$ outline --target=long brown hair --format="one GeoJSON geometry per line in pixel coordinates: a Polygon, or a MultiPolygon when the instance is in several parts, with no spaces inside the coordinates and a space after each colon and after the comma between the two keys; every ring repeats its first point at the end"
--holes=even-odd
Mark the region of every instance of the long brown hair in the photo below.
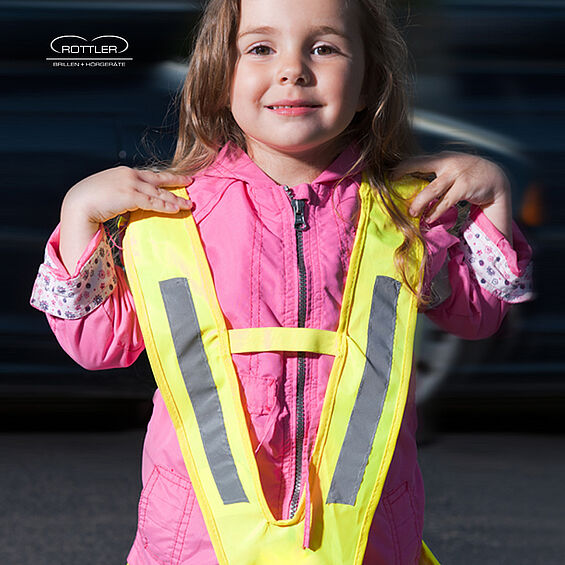
{"type": "MultiPolygon", "coordinates": [[[[359,161],[350,170],[362,163],[367,177],[376,194],[404,236],[404,242],[396,251],[395,259],[398,269],[409,288],[422,300],[421,287],[425,261],[420,264],[416,278],[407,276],[407,265],[418,245],[425,247],[418,227],[408,217],[405,205],[388,178],[395,166],[414,151],[415,146],[409,123],[409,101],[408,60],[405,42],[395,26],[386,0],[344,0],[358,3],[360,11],[360,23],[365,52],[365,75],[363,87],[367,106],[356,115],[342,135],[344,143],[354,141],[360,149],[359,161]]],[[[211,164],[222,146],[231,141],[246,150],[245,138],[228,107],[229,91],[236,60],[236,39],[240,16],[240,0],[209,0],[200,22],[184,85],[177,102],[179,106],[179,130],[176,150],[168,170],[185,174],[193,174],[211,164]]]]}

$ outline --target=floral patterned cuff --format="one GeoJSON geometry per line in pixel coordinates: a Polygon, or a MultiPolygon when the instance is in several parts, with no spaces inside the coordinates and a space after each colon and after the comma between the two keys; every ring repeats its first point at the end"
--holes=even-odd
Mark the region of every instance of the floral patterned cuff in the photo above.
{"type": "Polygon", "coordinates": [[[54,276],[54,266],[46,251],[44,261],[40,267],[33,289],[30,304],[39,310],[59,318],[68,319],[77,319],[85,316],[100,306],[113,291],[117,285],[117,280],[111,250],[104,236],[90,258],[75,277],[62,280],[54,276]]]}
{"type": "Polygon", "coordinates": [[[465,259],[474,272],[480,286],[496,297],[508,303],[519,303],[527,301],[533,298],[532,274],[532,262],[528,263],[527,267],[518,275],[513,273],[504,254],[475,222],[469,220],[463,230],[463,250],[465,259]]]}

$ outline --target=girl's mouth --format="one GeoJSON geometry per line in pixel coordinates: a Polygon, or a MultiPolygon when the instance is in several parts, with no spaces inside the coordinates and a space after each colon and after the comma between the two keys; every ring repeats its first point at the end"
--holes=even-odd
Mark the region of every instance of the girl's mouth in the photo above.
{"type": "Polygon", "coordinates": [[[291,103],[280,103],[272,105],[267,105],[266,108],[280,115],[289,116],[298,116],[314,112],[322,106],[320,105],[298,101],[291,103]]]}

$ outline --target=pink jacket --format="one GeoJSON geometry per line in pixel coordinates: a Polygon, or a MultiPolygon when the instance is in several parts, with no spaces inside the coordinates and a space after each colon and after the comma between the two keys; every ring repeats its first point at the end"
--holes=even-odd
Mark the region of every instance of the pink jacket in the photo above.
{"type": "MultiPolygon", "coordinates": [[[[229,145],[222,150],[213,166],[199,174],[188,190],[195,205],[194,212],[225,317],[232,328],[297,325],[299,292],[296,242],[293,213],[286,192],[257,167],[242,150],[229,145]]],[[[447,232],[457,216],[454,210],[426,230],[426,236],[430,257],[427,281],[437,302],[426,314],[447,330],[469,339],[486,337],[497,330],[509,303],[525,300],[530,292],[528,271],[531,250],[516,227],[514,233],[514,250],[477,208],[466,223],[460,238],[447,232]],[[444,273],[450,284],[437,285],[444,290],[433,292],[435,283],[444,273]]],[[[83,255],[74,274],[69,277],[58,256],[58,228],[48,242],[45,262],[40,268],[31,303],[48,314],[49,323],[62,346],[79,364],[90,369],[130,366],[144,348],[131,296],[122,271],[113,265],[103,231],[98,232],[83,255]]],[[[217,562],[161,394],[157,389],[144,447],[138,531],[128,559],[129,565],[209,565],[217,562]]],[[[351,146],[313,182],[292,187],[295,198],[305,199],[308,229],[303,232],[306,273],[306,326],[335,331],[355,232],[360,172],[350,175],[332,191],[333,187],[355,160],[356,152],[351,146]]],[[[295,478],[296,426],[296,356],[274,352],[233,355],[244,395],[265,494],[275,516],[287,519],[295,478]]],[[[418,563],[423,529],[424,491],[416,456],[414,387],[412,385],[395,453],[372,527],[364,563],[375,565],[404,565],[418,563]]],[[[303,467],[315,438],[325,389],[333,358],[325,355],[308,355],[304,397],[305,435],[302,463],[303,467]]]]}

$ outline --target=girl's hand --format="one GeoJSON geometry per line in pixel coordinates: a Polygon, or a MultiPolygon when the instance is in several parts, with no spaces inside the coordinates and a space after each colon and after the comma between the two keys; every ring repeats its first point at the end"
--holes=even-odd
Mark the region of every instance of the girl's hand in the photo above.
{"type": "Polygon", "coordinates": [[[193,205],[190,201],[172,194],[165,187],[171,188],[190,185],[190,177],[168,173],[157,173],[152,171],[134,169],[124,166],[119,166],[92,175],[82,180],[71,188],[65,197],[63,204],[63,214],[66,207],[72,207],[73,215],[80,214],[86,220],[95,224],[99,224],[121,214],[138,209],[151,210],[166,213],[175,213],[182,209],[189,209],[193,205]]]}
{"type": "Polygon", "coordinates": [[[138,170],[123,166],[119,166],[92,175],[75,184],[67,193],[63,201],[61,212],[60,251],[61,258],[70,274],[74,271],[78,261],[94,234],[98,231],[100,224],[114,217],[136,209],[153,210],[158,212],[174,214],[183,209],[192,208],[192,201],[175,196],[164,187],[171,187],[187,186],[192,182],[190,177],[165,172],[161,173],[145,170],[138,170]]]}
{"type": "Polygon", "coordinates": [[[462,201],[467,201],[482,208],[484,213],[501,233],[512,243],[511,194],[508,178],[499,166],[488,160],[469,154],[445,151],[433,156],[418,156],[402,162],[394,171],[393,180],[408,174],[419,176],[436,175],[434,179],[412,201],[409,212],[413,216],[418,216],[424,213],[424,219],[430,223],[436,220],[451,207],[462,201]]]}

